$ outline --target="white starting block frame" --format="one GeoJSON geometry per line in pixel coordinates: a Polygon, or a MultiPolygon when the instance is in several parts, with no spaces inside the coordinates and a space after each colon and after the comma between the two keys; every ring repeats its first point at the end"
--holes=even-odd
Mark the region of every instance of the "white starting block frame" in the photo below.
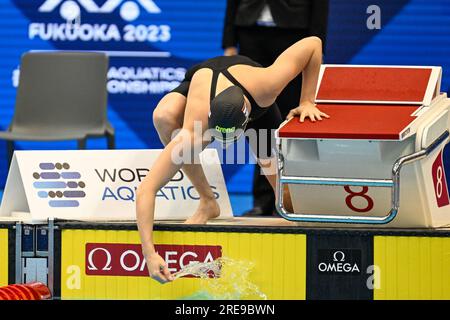
{"type": "Polygon", "coordinates": [[[344,223],[383,227],[442,227],[450,224],[450,199],[446,179],[450,179],[450,172],[445,173],[442,153],[449,140],[449,116],[450,102],[445,93],[440,93],[441,67],[376,66],[322,65],[316,97],[317,107],[332,117],[312,124],[308,119],[301,125],[296,118],[283,123],[277,131],[278,169],[276,208],[279,214],[287,220],[311,223],[344,223]],[[363,187],[363,191],[351,193],[365,198],[372,206],[371,210],[365,211],[350,203],[347,207],[337,200],[335,188],[363,187]],[[285,185],[289,185],[295,213],[288,212],[283,205],[283,191],[285,185]],[[367,110],[370,123],[359,132],[351,132],[352,120],[360,121],[367,110]],[[379,118],[384,112],[387,119],[392,114],[399,117],[398,121],[386,121],[386,130],[381,124],[385,119],[379,118]],[[370,187],[373,194],[369,197],[365,193],[370,187]],[[354,119],[344,118],[352,113],[356,114],[354,119]],[[390,190],[390,204],[385,200],[389,197],[386,190],[390,190]],[[327,214],[331,211],[339,211],[339,214],[327,214]],[[355,210],[365,214],[354,214],[355,210]],[[386,80],[379,78],[388,75],[386,80]]]}

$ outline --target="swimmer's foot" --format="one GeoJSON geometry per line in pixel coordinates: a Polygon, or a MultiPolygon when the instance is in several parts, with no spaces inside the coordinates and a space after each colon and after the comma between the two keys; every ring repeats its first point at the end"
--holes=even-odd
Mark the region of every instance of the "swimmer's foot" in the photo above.
{"type": "Polygon", "coordinates": [[[195,214],[185,221],[185,224],[205,224],[211,219],[217,218],[220,214],[220,208],[216,200],[215,199],[209,200],[205,200],[201,199],[200,202],[199,206],[196,211],[195,214]]]}

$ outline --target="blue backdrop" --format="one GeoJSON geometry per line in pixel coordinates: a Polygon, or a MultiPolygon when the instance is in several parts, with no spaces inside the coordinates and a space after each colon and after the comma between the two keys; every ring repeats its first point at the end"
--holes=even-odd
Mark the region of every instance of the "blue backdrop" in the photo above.
{"type": "MultiPolygon", "coordinates": [[[[200,61],[223,53],[220,47],[225,6],[225,0],[40,0],[2,0],[0,4],[0,130],[5,130],[9,124],[13,114],[20,59],[22,53],[31,50],[96,50],[107,51],[110,55],[110,68],[108,76],[109,104],[109,117],[117,132],[117,148],[157,148],[161,146],[151,120],[152,111],[161,97],[182,79],[186,68],[200,61]]],[[[330,0],[329,23],[325,63],[336,63],[422,65],[438,65],[444,68],[442,91],[448,91],[450,84],[450,0],[379,0],[330,0]],[[369,29],[366,24],[368,17],[367,9],[372,3],[380,7],[381,29],[369,29]]],[[[224,170],[230,192],[251,192],[251,165],[225,165],[224,170]]],[[[76,142],[41,143],[19,142],[16,149],[76,149],[76,142]]],[[[0,189],[4,185],[6,178],[6,147],[4,141],[0,141],[0,189]]],[[[106,141],[99,139],[88,142],[88,148],[106,148],[106,141]]]]}

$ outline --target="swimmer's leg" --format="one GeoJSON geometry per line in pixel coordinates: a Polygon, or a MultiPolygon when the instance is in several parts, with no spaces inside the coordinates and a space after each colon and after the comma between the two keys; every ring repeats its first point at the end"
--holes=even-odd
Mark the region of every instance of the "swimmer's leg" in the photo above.
{"type": "MultiPolygon", "coordinates": [[[[166,145],[170,142],[174,131],[182,128],[187,99],[186,97],[178,93],[169,93],[161,99],[153,114],[153,121],[162,143],[166,145]]],[[[199,206],[195,214],[185,222],[191,224],[204,224],[210,219],[220,216],[220,209],[213,192],[208,182],[200,164],[184,164],[182,168],[197,191],[200,197],[199,206]]]]}
{"type": "MultiPolygon", "coordinates": [[[[267,159],[258,159],[258,163],[261,168],[261,172],[265,174],[267,179],[272,187],[275,193],[276,198],[278,198],[276,191],[277,176],[276,171],[276,157],[272,157],[267,159]]],[[[293,212],[292,202],[289,190],[286,184],[283,191],[283,200],[284,208],[289,212],[293,212]]]]}

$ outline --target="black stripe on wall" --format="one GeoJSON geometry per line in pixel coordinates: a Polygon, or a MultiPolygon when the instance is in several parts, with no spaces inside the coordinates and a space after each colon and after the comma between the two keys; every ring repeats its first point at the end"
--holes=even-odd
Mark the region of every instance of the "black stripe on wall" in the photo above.
{"type": "Polygon", "coordinates": [[[61,230],[55,228],[54,233],[55,237],[54,242],[54,282],[53,299],[58,299],[58,301],[61,297],[61,283],[62,279],[61,260],[62,257],[61,254],[62,245],[61,240],[62,235],[61,234],[61,230]]]}
{"type": "Polygon", "coordinates": [[[8,283],[11,284],[15,284],[16,280],[15,273],[15,263],[16,251],[15,253],[16,246],[15,241],[16,241],[15,237],[16,233],[15,227],[14,229],[11,225],[8,229],[8,283]]]}
{"type": "Polygon", "coordinates": [[[373,290],[367,284],[370,280],[371,273],[369,267],[373,265],[373,236],[369,235],[344,235],[316,234],[307,236],[307,262],[306,299],[311,300],[344,299],[354,299],[369,300],[373,299],[373,290]]]}

